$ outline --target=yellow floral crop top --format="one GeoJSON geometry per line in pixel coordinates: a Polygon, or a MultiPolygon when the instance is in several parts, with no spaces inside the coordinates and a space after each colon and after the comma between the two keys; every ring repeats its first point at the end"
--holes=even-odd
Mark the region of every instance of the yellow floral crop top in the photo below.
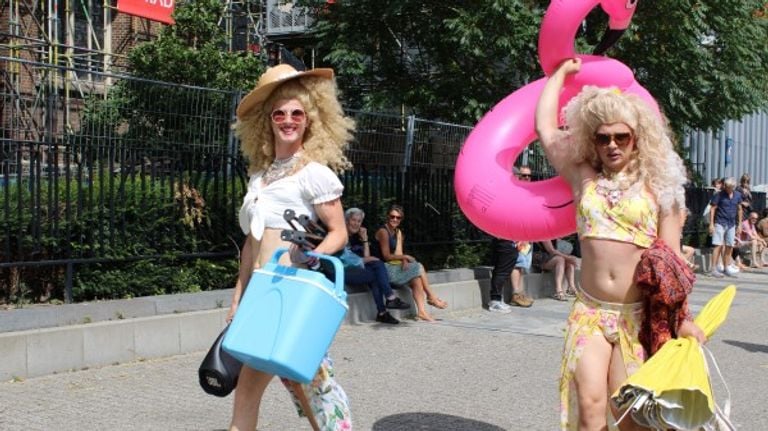
{"type": "Polygon", "coordinates": [[[605,239],[631,243],[644,248],[649,248],[658,235],[658,208],[653,197],[645,189],[640,182],[623,192],[605,187],[598,182],[605,180],[599,175],[598,179],[589,182],[583,193],[577,208],[577,227],[580,238],[586,238],[605,239]]]}

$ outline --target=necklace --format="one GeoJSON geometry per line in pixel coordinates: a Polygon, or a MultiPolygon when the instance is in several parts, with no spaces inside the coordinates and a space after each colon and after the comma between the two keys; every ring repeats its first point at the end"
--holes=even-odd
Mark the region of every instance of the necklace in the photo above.
{"type": "Polygon", "coordinates": [[[597,193],[604,197],[613,208],[621,200],[625,193],[637,183],[629,176],[623,173],[611,174],[606,175],[606,172],[602,172],[597,175],[596,189],[597,193]]]}
{"type": "Polygon", "coordinates": [[[297,152],[289,157],[280,159],[275,158],[272,163],[267,169],[262,179],[265,185],[271,184],[273,182],[283,178],[291,174],[301,156],[301,152],[297,152]]]}

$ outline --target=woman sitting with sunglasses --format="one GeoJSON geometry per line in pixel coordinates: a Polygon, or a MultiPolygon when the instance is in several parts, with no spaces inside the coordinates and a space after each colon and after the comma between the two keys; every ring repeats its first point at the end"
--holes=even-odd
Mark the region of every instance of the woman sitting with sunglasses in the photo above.
{"type": "Polygon", "coordinates": [[[427,303],[437,308],[445,309],[448,304],[436,296],[430,287],[425,269],[414,257],[404,254],[403,249],[404,237],[400,227],[404,214],[403,207],[394,204],[387,212],[387,221],[384,226],[378,229],[375,235],[376,241],[371,253],[385,262],[391,283],[398,285],[410,284],[417,309],[417,319],[431,322],[435,320],[426,310],[425,298],[427,303]]]}

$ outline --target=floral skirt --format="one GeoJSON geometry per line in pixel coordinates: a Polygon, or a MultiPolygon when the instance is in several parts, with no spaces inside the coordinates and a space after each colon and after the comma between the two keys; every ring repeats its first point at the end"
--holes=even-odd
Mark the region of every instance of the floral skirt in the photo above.
{"type": "MultiPolygon", "coordinates": [[[[310,405],[312,415],[322,431],[345,431],[352,430],[351,415],[348,398],[342,387],[334,379],[333,363],[329,356],[325,356],[313,380],[308,384],[299,385],[310,405]]],[[[289,392],[300,417],[306,416],[294,391],[294,386],[291,381],[281,378],[282,382],[289,392]]]]}
{"type": "MultiPolygon", "coordinates": [[[[592,336],[603,336],[610,344],[619,346],[627,375],[633,375],[645,361],[645,353],[638,337],[643,317],[642,303],[626,304],[607,303],[595,299],[580,291],[572,307],[569,317],[561,365],[560,394],[561,430],[578,430],[579,419],[578,398],[574,376],[585,346],[592,336]]],[[[609,407],[607,413],[608,423],[612,424],[612,416],[609,407]]]]}

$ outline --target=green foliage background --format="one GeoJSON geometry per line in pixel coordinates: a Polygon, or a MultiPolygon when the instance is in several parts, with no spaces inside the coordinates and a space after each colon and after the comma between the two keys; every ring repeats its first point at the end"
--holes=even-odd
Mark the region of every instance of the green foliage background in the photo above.
{"type": "MultiPolygon", "coordinates": [[[[316,27],[321,48],[325,50],[325,59],[338,70],[339,80],[351,106],[376,110],[405,110],[424,117],[471,124],[506,95],[542,75],[537,56],[538,30],[549,1],[523,0],[429,0],[425,1],[405,0],[340,0],[324,8],[316,27]]],[[[718,128],[723,122],[766,107],[768,102],[768,20],[763,13],[765,2],[756,0],[641,0],[628,32],[608,54],[633,68],[639,82],[649,90],[659,102],[675,130],[718,128]]],[[[577,52],[589,52],[598,43],[607,23],[606,15],[598,8],[587,17],[576,39],[577,52]]]]}

